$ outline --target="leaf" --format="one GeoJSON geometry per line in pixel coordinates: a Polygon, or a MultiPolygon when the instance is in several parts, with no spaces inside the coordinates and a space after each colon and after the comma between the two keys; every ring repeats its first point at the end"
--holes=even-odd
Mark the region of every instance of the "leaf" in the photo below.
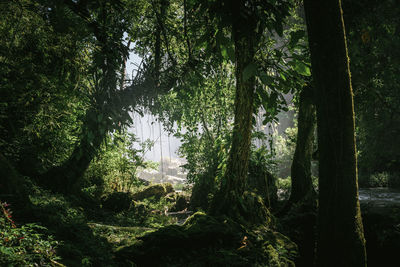
{"type": "Polygon", "coordinates": [[[294,47],[298,42],[299,40],[305,36],[305,31],[303,30],[297,30],[299,31],[291,32],[290,35],[290,41],[289,45],[290,47],[294,47]]]}
{"type": "Polygon", "coordinates": [[[257,69],[257,65],[253,62],[252,62],[249,64],[244,68],[242,76],[243,80],[243,81],[247,81],[250,78],[254,76],[255,76],[256,73],[258,68],[257,69]]]}
{"type": "Polygon", "coordinates": [[[261,87],[257,87],[258,90],[256,91],[259,96],[260,96],[262,104],[268,103],[269,99],[269,97],[267,91],[265,90],[261,87]]]}
{"type": "Polygon", "coordinates": [[[304,76],[310,76],[311,74],[310,68],[304,63],[299,61],[295,61],[290,65],[292,65],[294,70],[298,73],[304,76]]]}
{"type": "Polygon", "coordinates": [[[205,34],[199,38],[195,44],[195,48],[198,49],[205,49],[208,43],[209,37],[207,34],[205,34]]]}
{"type": "Polygon", "coordinates": [[[259,77],[263,84],[269,86],[273,84],[274,82],[274,78],[270,76],[265,72],[261,72],[260,76],[259,77]]]}
{"type": "Polygon", "coordinates": [[[235,61],[235,56],[234,49],[230,46],[221,45],[221,54],[222,56],[225,60],[229,60],[233,62],[235,61]]]}

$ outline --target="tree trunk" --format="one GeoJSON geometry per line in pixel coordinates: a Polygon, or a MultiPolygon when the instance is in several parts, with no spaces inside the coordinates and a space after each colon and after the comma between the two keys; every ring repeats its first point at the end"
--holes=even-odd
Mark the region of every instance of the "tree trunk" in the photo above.
{"type": "Polygon", "coordinates": [[[90,163],[95,156],[97,151],[107,134],[109,129],[105,128],[101,129],[100,125],[97,119],[98,112],[97,112],[92,108],[86,112],[86,114],[83,126],[83,131],[79,142],[75,147],[71,155],[62,165],[52,168],[41,176],[39,182],[44,183],[45,186],[56,192],[69,193],[73,191],[84,174],[90,163]]]}
{"type": "Polygon", "coordinates": [[[245,68],[254,63],[255,49],[257,43],[256,22],[243,1],[231,6],[233,19],[232,34],[234,38],[235,52],[235,67],[236,89],[234,119],[234,125],[232,137],[232,143],[227,164],[226,171],[222,180],[220,190],[214,198],[210,211],[214,214],[224,214],[232,218],[240,220],[244,218],[249,221],[259,221],[265,219],[266,208],[262,204],[262,200],[257,200],[255,196],[245,191],[247,178],[250,152],[252,125],[252,118],[254,109],[253,104],[255,92],[255,79],[254,74],[247,78],[244,74],[245,68]],[[257,210],[259,206],[262,210],[257,210]]]}
{"type": "Polygon", "coordinates": [[[324,1],[312,0],[304,0],[314,79],[316,83],[317,103],[318,144],[319,150],[319,200],[317,246],[317,257],[316,262],[317,266],[366,266],[365,242],[359,204],[358,195],[356,156],[354,128],[354,108],[345,34],[340,0],[328,0],[324,1]]]}
{"type": "Polygon", "coordinates": [[[295,153],[294,154],[291,169],[291,180],[292,184],[290,197],[289,200],[289,205],[304,200],[308,199],[313,202],[316,196],[312,183],[311,172],[311,162],[313,150],[313,143],[316,120],[315,115],[315,108],[313,96],[313,88],[310,86],[304,86],[300,94],[298,118],[298,129],[295,153]]]}
{"type": "Polygon", "coordinates": [[[226,188],[227,192],[234,191],[240,196],[243,192],[245,187],[248,170],[248,165],[250,153],[253,108],[253,104],[255,89],[255,78],[251,76],[248,80],[244,81],[243,76],[243,70],[254,60],[254,44],[252,38],[242,34],[240,32],[236,32],[235,41],[236,75],[236,92],[235,101],[234,124],[232,140],[232,144],[227,165],[226,175],[226,188]]]}

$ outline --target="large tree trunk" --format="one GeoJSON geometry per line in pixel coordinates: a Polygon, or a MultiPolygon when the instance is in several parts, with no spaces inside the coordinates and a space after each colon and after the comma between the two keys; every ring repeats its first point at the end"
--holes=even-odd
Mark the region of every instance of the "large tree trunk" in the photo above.
{"type": "Polygon", "coordinates": [[[293,204],[300,201],[308,199],[308,200],[313,201],[316,196],[312,183],[311,170],[311,162],[313,151],[313,144],[315,125],[316,124],[314,99],[313,92],[313,88],[310,86],[304,86],[300,94],[298,118],[298,129],[295,153],[294,154],[291,169],[291,180],[292,184],[290,197],[289,200],[289,205],[293,204]]]}
{"type": "Polygon", "coordinates": [[[107,134],[109,129],[102,127],[98,119],[99,112],[92,108],[87,111],[83,125],[83,131],[79,142],[75,147],[71,155],[62,165],[54,167],[39,177],[41,183],[54,191],[64,193],[69,193],[73,191],[82,177],[84,173],[95,156],[97,151],[107,134]]]}
{"type": "Polygon", "coordinates": [[[229,156],[226,173],[226,191],[236,191],[240,196],[243,192],[245,187],[248,170],[248,165],[250,153],[253,107],[253,103],[255,88],[255,78],[251,76],[248,80],[244,81],[243,76],[243,70],[254,60],[254,44],[252,38],[242,34],[238,30],[235,37],[236,79],[236,87],[234,125],[232,140],[232,144],[229,156]]]}
{"type": "Polygon", "coordinates": [[[356,156],[354,128],[354,108],[345,34],[340,0],[304,0],[314,79],[316,83],[319,160],[319,199],[317,249],[317,266],[366,266],[365,242],[359,204],[358,195],[356,156]]]}
{"type": "Polygon", "coordinates": [[[254,196],[245,192],[250,153],[252,125],[252,118],[254,110],[253,104],[255,92],[255,78],[253,74],[248,77],[243,73],[250,64],[254,64],[255,48],[257,44],[256,22],[243,0],[241,3],[232,4],[231,9],[233,18],[232,34],[234,38],[235,52],[235,67],[236,89],[234,119],[234,125],[232,137],[232,143],[227,164],[226,171],[222,180],[220,190],[217,194],[212,203],[210,211],[215,214],[223,214],[239,220],[245,218],[249,221],[262,221],[266,210],[256,210],[259,203],[254,196]],[[262,211],[264,214],[256,214],[262,211]]]}

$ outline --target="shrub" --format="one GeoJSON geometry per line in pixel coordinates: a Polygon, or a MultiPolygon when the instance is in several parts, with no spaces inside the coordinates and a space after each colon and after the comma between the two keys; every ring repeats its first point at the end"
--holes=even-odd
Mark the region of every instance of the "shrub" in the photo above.
{"type": "Polygon", "coordinates": [[[47,231],[47,228],[32,223],[20,226],[17,226],[12,219],[12,215],[7,203],[0,203],[1,208],[0,219],[0,226],[1,230],[0,235],[0,265],[5,266],[52,266],[56,264],[60,265],[55,261],[60,259],[55,252],[58,245],[57,241],[53,240],[52,236],[46,236],[41,233],[47,231]]]}
{"type": "Polygon", "coordinates": [[[389,174],[386,172],[380,172],[378,173],[374,173],[368,176],[369,175],[360,175],[359,179],[359,183],[360,187],[365,187],[369,188],[378,187],[386,187],[388,186],[389,174]]]}
{"type": "Polygon", "coordinates": [[[291,185],[291,180],[290,176],[286,178],[278,178],[277,181],[277,185],[278,199],[280,200],[284,200],[288,199],[290,195],[291,185]]]}

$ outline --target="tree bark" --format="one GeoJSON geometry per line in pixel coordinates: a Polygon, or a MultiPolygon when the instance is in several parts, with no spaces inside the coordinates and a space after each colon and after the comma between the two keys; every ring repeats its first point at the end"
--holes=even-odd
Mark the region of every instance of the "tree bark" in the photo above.
{"type": "Polygon", "coordinates": [[[265,216],[268,212],[262,202],[257,200],[255,196],[245,191],[248,172],[251,140],[252,124],[252,118],[254,111],[253,105],[255,92],[255,76],[245,77],[244,72],[247,67],[254,62],[255,50],[257,43],[256,21],[252,15],[250,8],[246,7],[245,0],[239,3],[231,4],[232,26],[232,35],[234,39],[235,53],[235,69],[236,89],[234,119],[234,124],[231,147],[224,176],[221,182],[221,186],[219,191],[213,200],[210,210],[211,214],[224,214],[234,219],[241,220],[244,218],[248,221],[255,221],[260,222],[265,220],[265,216]]]}
{"type": "Polygon", "coordinates": [[[39,177],[39,182],[43,183],[47,187],[56,192],[67,193],[72,193],[92,160],[95,156],[98,149],[107,135],[109,129],[105,128],[100,130],[99,123],[97,120],[98,113],[92,108],[86,112],[86,114],[83,126],[83,131],[79,142],[75,147],[71,155],[62,165],[54,167],[39,177]],[[88,132],[92,133],[90,140],[89,137],[88,132]]]}
{"type": "Polygon", "coordinates": [[[316,262],[317,266],[366,266],[366,259],[365,242],[359,204],[358,195],[356,156],[354,128],[354,109],[349,64],[341,5],[341,0],[328,0],[324,1],[312,0],[304,0],[314,80],[316,82],[319,161],[319,198],[317,248],[317,257],[316,262]]]}
{"type": "Polygon", "coordinates": [[[294,154],[291,169],[291,180],[292,184],[290,197],[289,200],[289,205],[309,198],[312,202],[316,197],[316,195],[312,184],[311,169],[311,162],[313,150],[313,145],[314,133],[316,122],[315,108],[313,96],[313,88],[309,85],[303,87],[301,93],[300,92],[298,119],[298,129],[295,153],[294,154]]]}

